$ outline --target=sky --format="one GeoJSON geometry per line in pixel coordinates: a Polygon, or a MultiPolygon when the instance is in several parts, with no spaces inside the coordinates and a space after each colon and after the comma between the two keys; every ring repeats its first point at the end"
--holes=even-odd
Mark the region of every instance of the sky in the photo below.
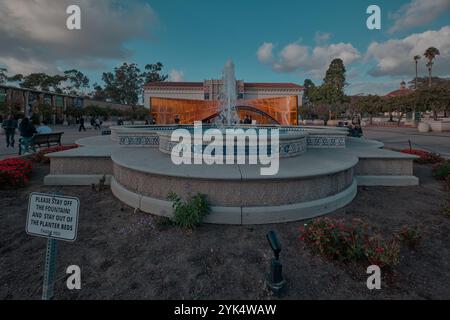
{"type": "MultiPolygon", "coordinates": [[[[434,70],[435,76],[450,77],[450,0],[318,0],[312,1],[292,0],[137,0],[0,0],[0,67],[8,68],[9,74],[39,72],[55,74],[74,68],[86,73],[93,82],[101,83],[101,74],[125,62],[136,62],[142,69],[146,64],[161,61],[171,81],[200,81],[219,77],[226,60],[231,58],[235,62],[237,78],[249,82],[291,82],[302,84],[307,77],[317,84],[321,83],[329,63],[335,58],[343,59],[347,70],[348,94],[370,93],[383,94],[398,88],[401,81],[413,79],[415,71],[412,56],[423,53],[429,46],[436,46],[442,54],[436,59],[434,70]],[[81,30],[68,30],[66,26],[66,8],[74,3],[81,8],[81,30]],[[381,30],[369,30],[366,25],[368,5],[377,4],[381,10],[381,30]]],[[[423,58],[419,65],[419,74],[424,77],[427,72],[423,58]]]]}

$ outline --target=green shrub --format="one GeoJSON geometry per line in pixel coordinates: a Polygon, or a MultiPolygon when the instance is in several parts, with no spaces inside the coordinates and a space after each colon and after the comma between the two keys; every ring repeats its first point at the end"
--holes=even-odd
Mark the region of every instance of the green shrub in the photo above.
{"type": "Polygon", "coordinates": [[[433,176],[438,179],[441,180],[447,179],[450,174],[450,160],[448,160],[436,165],[433,169],[433,176]]]}
{"type": "Polygon", "coordinates": [[[173,202],[174,213],[173,222],[178,226],[184,228],[193,229],[199,225],[202,221],[205,216],[210,213],[210,206],[204,194],[198,194],[189,198],[188,201],[183,201],[178,195],[174,193],[170,193],[168,196],[169,201],[173,202]]]}
{"type": "Polygon", "coordinates": [[[403,243],[407,245],[408,247],[413,248],[417,247],[420,243],[422,239],[422,231],[418,226],[410,227],[406,226],[402,228],[398,234],[398,239],[403,243]]]}

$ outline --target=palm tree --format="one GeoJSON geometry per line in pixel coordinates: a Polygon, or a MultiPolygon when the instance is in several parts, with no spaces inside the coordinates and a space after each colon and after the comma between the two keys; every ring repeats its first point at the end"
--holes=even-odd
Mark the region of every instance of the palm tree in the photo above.
{"type": "Polygon", "coordinates": [[[432,83],[432,69],[434,62],[435,57],[438,55],[440,55],[440,53],[438,49],[434,47],[430,47],[425,51],[424,55],[428,60],[427,66],[429,73],[429,87],[431,87],[432,83]]]}
{"type": "Polygon", "coordinates": [[[415,65],[415,75],[416,73],[415,80],[415,89],[417,89],[418,83],[418,62],[421,58],[421,56],[419,55],[415,55],[413,59],[414,59],[415,65]]]}

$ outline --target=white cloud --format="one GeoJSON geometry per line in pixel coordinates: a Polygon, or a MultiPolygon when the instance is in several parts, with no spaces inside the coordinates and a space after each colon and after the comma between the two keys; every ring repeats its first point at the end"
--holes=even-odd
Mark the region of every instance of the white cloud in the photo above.
{"type": "Polygon", "coordinates": [[[273,67],[275,71],[284,72],[290,72],[294,71],[307,63],[308,57],[309,56],[308,51],[308,47],[294,43],[288,45],[283,48],[279,55],[280,57],[279,61],[274,63],[273,67]]]}
{"type": "Polygon", "coordinates": [[[180,82],[184,81],[184,72],[179,70],[173,69],[169,72],[169,81],[174,82],[180,82]]]}
{"type": "Polygon", "coordinates": [[[331,61],[336,58],[341,58],[347,66],[361,57],[358,50],[349,43],[339,43],[327,45],[317,46],[313,48],[296,42],[287,45],[277,54],[276,59],[273,50],[274,47],[272,43],[265,43],[259,48],[257,52],[260,62],[271,64],[274,71],[279,72],[294,72],[298,71],[303,72],[315,78],[322,78],[331,61]]]}
{"type": "Polygon", "coordinates": [[[323,32],[318,31],[318,32],[315,33],[314,41],[315,39],[316,44],[321,44],[325,43],[331,39],[331,33],[323,32]]]}
{"type": "Polygon", "coordinates": [[[389,30],[390,34],[399,31],[406,30],[429,23],[436,19],[439,15],[445,12],[450,6],[450,0],[412,0],[412,2],[402,7],[395,13],[391,15],[391,19],[395,20],[394,24],[389,30]]]}
{"type": "Polygon", "coordinates": [[[74,4],[74,0],[37,0],[33,1],[25,0],[15,0],[13,1],[0,1],[0,63],[12,71],[27,74],[34,71],[47,72],[54,72],[66,66],[73,68],[81,68],[87,65],[94,67],[103,67],[106,60],[125,60],[131,57],[133,52],[126,47],[124,43],[137,38],[149,38],[151,34],[151,28],[157,21],[156,15],[151,7],[136,0],[124,2],[113,0],[77,0],[76,4],[81,7],[81,30],[67,30],[66,25],[66,9],[68,5],[74,4]]]}
{"type": "MultiPolygon", "coordinates": [[[[436,31],[428,31],[421,33],[413,34],[403,39],[392,39],[381,43],[373,42],[369,47],[365,58],[374,60],[377,66],[368,72],[373,76],[404,76],[413,77],[415,73],[415,68],[413,62],[413,58],[416,54],[422,56],[427,48],[432,46],[440,49],[440,55],[436,59],[434,70],[435,75],[450,75],[450,26],[446,26],[436,31]]],[[[426,71],[425,66],[425,62],[421,61],[419,72],[422,73],[426,71]]]]}
{"type": "Polygon", "coordinates": [[[260,62],[265,64],[267,63],[271,63],[273,60],[273,54],[274,44],[272,43],[263,43],[259,49],[257,51],[257,57],[260,62]]]}

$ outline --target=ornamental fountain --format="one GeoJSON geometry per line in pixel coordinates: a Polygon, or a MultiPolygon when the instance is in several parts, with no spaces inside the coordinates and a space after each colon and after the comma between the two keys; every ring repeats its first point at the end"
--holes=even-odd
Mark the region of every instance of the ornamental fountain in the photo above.
{"type": "MultiPolygon", "coordinates": [[[[223,82],[218,119],[214,126],[221,132],[230,127],[259,130],[275,130],[279,133],[279,169],[276,174],[268,176],[261,175],[262,164],[237,163],[223,164],[177,165],[171,161],[172,150],[180,141],[174,141],[172,133],[179,128],[188,133],[194,132],[194,125],[131,125],[111,127],[111,136],[97,136],[78,140],[79,148],[51,154],[50,174],[44,179],[47,185],[90,185],[105,176],[114,196],[129,206],[154,215],[169,216],[173,214],[172,203],[166,199],[171,191],[184,198],[197,193],[206,194],[212,207],[212,213],[206,217],[205,222],[221,224],[253,224],[276,223],[306,219],[330,213],[349,204],[357,194],[357,186],[403,186],[418,185],[418,180],[413,174],[413,160],[417,157],[383,149],[383,143],[371,140],[349,137],[345,128],[312,126],[281,126],[267,125],[249,126],[237,125],[239,119],[236,110],[237,97],[234,65],[230,59],[225,65],[222,78],[223,82]]],[[[248,149],[252,148],[251,139],[245,139],[248,149]]]]}

